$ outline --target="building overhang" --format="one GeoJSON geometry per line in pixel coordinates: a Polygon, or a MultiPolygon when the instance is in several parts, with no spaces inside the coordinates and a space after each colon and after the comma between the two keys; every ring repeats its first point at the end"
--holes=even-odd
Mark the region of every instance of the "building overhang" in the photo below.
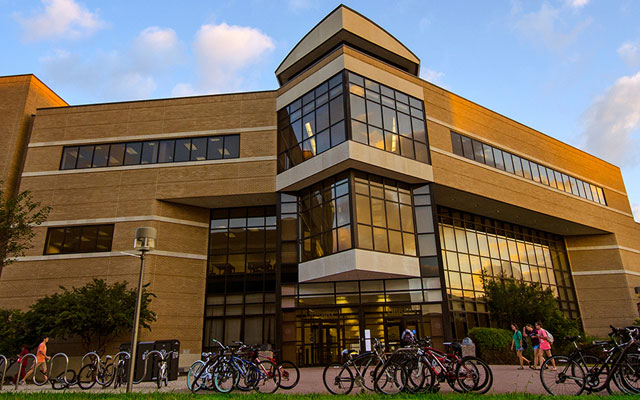
{"type": "Polygon", "coordinates": [[[360,249],[349,250],[308,261],[299,264],[299,282],[320,282],[355,280],[388,279],[399,278],[420,277],[419,261],[417,257],[392,254],[360,249]]]}
{"type": "Polygon", "coordinates": [[[276,180],[276,191],[297,191],[336,174],[349,169],[355,169],[366,172],[387,177],[411,184],[433,182],[433,170],[431,165],[411,159],[357,142],[348,140],[341,144],[307,160],[300,164],[277,175],[276,180]]]}
{"type": "Polygon", "coordinates": [[[340,5],[312,29],[291,51],[279,66],[275,72],[281,86],[303,71],[334,49],[342,44],[348,44],[353,47],[415,76],[419,75],[420,59],[393,36],[376,24],[362,15],[344,5],[340,5]]]}

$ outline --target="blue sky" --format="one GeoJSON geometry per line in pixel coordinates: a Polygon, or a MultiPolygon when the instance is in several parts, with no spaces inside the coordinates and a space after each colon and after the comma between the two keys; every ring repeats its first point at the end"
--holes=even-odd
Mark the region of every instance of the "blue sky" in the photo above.
{"type": "MultiPolygon", "coordinates": [[[[422,60],[421,77],[480,104],[620,166],[637,221],[640,217],[640,20],[640,2],[635,0],[463,1],[347,1],[343,2],[373,20],[410,48],[422,60]]],[[[78,104],[225,92],[274,89],[278,86],[273,72],[296,42],[339,3],[313,0],[181,1],[0,0],[0,31],[2,54],[11,56],[0,58],[0,75],[34,73],[71,104],[78,104]]]]}

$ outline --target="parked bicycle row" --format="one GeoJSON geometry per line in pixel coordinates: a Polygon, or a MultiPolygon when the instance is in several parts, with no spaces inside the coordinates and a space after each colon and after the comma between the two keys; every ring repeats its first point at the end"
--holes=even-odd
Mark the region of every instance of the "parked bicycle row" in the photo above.
{"type": "Polygon", "coordinates": [[[595,393],[605,391],[612,394],[616,388],[624,394],[640,394],[640,353],[639,349],[640,339],[640,327],[634,326],[623,328],[611,327],[608,340],[594,340],[591,345],[579,348],[576,342],[580,336],[566,337],[567,341],[572,342],[575,350],[567,356],[558,355],[551,357],[544,362],[540,369],[540,378],[545,390],[551,394],[564,395],[578,395],[582,393],[595,393]]]}
{"type": "Polygon", "coordinates": [[[383,343],[376,338],[372,339],[372,351],[356,354],[352,351],[344,350],[342,354],[348,360],[344,363],[331,363],[324,369],[323,376],[325,386],[331,394],[349,394],[356,386],[362,393],[366,390],[387,394],[403,392],[413,393],[438,392],[442,383],[446,382],[454,391],[461,392],[486,393],[493,385],[493,375],[489,366],[482,360],[476,357],[462,357],[462,346],[458,343],[445,343],[446,351],[441,351],[433,348],[431,337],[422,339],[412,339],[409,344],[390,353],[385,353],[383,343]]]}
{"type": "Polygon", "coordinates": [[[235,389],[242,391],[249,391],[253,390],[264,393],[273,393],[280,388],[285,390],[294,388],[299,383],[300,373],[298,368],[293,362],[285,361],[277,363],[275,359],[268,354],[260,352],[258,347],[235,341],[236,347],[226,346],[215,339],[211,341],[220,349],[216,352],[208,352],[202,353],[202,359],[193,363],[188,371],[187,380],[187,387],[193,393],[203,390],[210,390],[222,393],[228,393],[235,389]]]}
{"type": "MultiPolygon", "coordinates": [[[[12,365],[17,364],[19,370],[14,379],[15,388],[29,381],[38,386],[43,386],[49,382],[54,390],[66,389],[76,386],[84,390],[90,389],[97,384],[105,388],[111,386],[115,388],[126,385],[128,376],[130,353],[126,351],[120,351],[113,356],[107,355],[102,358],[95,352],[89,352],[82,357],[81,366],[78,372],[69,367],[69,357],[64,353],[58,353],[50,357],[39,357],[34,353],[29,353],[10,359],[0,354],[0,390],[2,388],[7,372],[12,365]]],[[[155,381],[159,390],[163,386],[168,386],[169,375],[168,364],[171,358],[178,358],[178,352],[163,350],[144,351],[141,356],[144,367],[143,372],[139,379],[134,380],[133,384],[139,384],[149,375],[147,371],[153,371],[150,379],[155,381]]]]}

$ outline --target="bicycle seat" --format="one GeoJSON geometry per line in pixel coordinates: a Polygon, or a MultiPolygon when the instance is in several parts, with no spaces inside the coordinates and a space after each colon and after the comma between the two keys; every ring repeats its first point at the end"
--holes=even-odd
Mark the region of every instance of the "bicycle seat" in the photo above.
{"type": "Polygon", "coordinates": [[[342,353],[343,356],[347,356],[354,353],[357,353],[357,351],[348,349],[344,349],[342,352],[342,353]]]}
{"type": "Polygon", "coordinates": [[[611,342],[604,340],[595,340],[591,343],[594,345],[601,346],[607,345],[611,342]]]}

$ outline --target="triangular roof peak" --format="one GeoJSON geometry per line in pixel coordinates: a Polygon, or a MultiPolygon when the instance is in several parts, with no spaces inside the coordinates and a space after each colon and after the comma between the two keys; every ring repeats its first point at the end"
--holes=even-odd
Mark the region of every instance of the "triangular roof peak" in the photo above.
{"type": "Polygon", "coordinates": [[[341,44],[346,44],[393,65],[418,77],[420,61],[416,55],[389,33],[378,25],[361,14],[346,6],[341,4],[321,21],[298,42],[282,62],[275,72],[279,82],[282,85],[332,50],[341,44]]]}

